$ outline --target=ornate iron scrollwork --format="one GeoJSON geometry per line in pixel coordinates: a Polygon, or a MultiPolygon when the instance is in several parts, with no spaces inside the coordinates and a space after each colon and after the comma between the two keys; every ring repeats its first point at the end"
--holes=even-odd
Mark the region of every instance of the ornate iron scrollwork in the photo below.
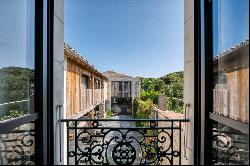
{"type": "MultiPolygon", "coordinates": [[[[77,122],[86,120],[78,120],[76,121],[66,119],[62,121],[67,123],[67,135],[74,138],[67,140],[67,148],[68,146],[67,154],[68,164],[83,165],[149,165],[181,164],[181,154],[182,156],[180,141],[181,143],[181,120],[167,121],[166,119],[161,121],[159,120],[156,121],[148,120],[148,127],[138,127],[134,126],[130,127],[118,127],[112,126],[113,120],[93,120],[92,123],[85,123],[89,125],[79,126],[77,122]],[[164,122],[164,125],[157,125],[164,122]]],[[[129,123],[134,123],[132,119],[129,123]]],[[[140,123],[139,119],[135,121],[140,123]]],[[[147,122],[145,120],[140,122],[147,122]]]]}
{"type": "Polygon", "coordinates": [[[34,165],[35,163],[35,153],[34,142],[34,138],[35,132],[33,127],[32,129],[33,124],[25,124],[18,128],[7,134],[1,134],[0,137],[0,165],[6,165],[4,164],[13,165],[34,165]],[[27,130],[27,128],[32,128],[31,130],[27,130]]]}
{"type": "Polygon", "coordinates": [[[248,135],[247,135],[236,130],[228,127],[221,124],[219,124],[219,126],[215,128],[214,127],[213,138],[213,164],[218,165],[248,165],[249,163],[249,143],[248,145],[249,140],[248,135]]]}

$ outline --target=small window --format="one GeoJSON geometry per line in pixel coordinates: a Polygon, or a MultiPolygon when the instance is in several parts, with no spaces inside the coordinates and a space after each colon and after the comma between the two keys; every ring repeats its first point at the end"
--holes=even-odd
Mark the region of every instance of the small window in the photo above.
{"type": "Polygon", "coordinates": [[[119,82],[119,93],[122,93],[122,82],[119,82]]]}
{"type": "Polygon", "coordinates": [[[90,78],[86,75],[82,75],[82,83],[83,89],[89,89],[89,83],[88,85],[89,79],[90,78]]]}

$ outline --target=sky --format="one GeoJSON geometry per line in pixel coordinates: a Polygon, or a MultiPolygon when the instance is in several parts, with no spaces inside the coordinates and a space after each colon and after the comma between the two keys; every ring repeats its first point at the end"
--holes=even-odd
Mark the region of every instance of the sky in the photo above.
{"type": "Polygon", "coordinates": [[[64,20],[65,42],[69,43],[73,48],[83,56],[100,71],[104,71],[111,70],[127,74],[132,76],[159,77],[171,72],[180,71],[184,68],[184,0],[94,0],[65,0],[64,9],[64,20]]]}
{"type": "MultiPolygon", "coordinates": [[[[85,57],[92,64],[101,71],[112,70],[134,76],[155,77],[159,77],[171,72],[183,70],[184,56],[184,0],[65,0],[64,23],[65,39],[71,46],[85,57]]],[[[34,35],[34,0],[0,0],[0,68],[10,66],[34,68],[34,35]]],[[[214,57],[218,52],[222,52],[249,37],[249,0],[222,0],[219,6],[215,1],[213,17],[214,21],[214,57]],[[220,36],[218,29],[219,25],[218,9],[221,5],[220,23],[221,31],[220,36]],[[221,44],[219,48],[218,39],[221,36],[221,44]]]]}
{"type": "Polygon", "coordinates": [[[34,39],[35,30],[35,26],[34,22],[35,18],[35,5],[34,0],[0,0],[0,68],[8,66],[14,66],[21,67],[30,68],[34,69],[35,54],[34,53],[35,37],[34,39]]]}
{"type": "Polygon", "coordinates": [[[216,1],[218,0],[214,1],[213,2],[213,19],[214,21],[213,28],[214,34],[213,32],[214,39],[213,44],[214,52],[214,56],[215,56],[219,53],[226,51],[229,48],[238,44],[242,41],[249,37],[249,0],[224,0],[216,1]]]}

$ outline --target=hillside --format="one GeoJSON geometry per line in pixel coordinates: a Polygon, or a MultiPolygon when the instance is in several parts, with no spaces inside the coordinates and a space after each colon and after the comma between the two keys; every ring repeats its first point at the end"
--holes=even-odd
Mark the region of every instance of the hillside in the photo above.
{"type": "Polygon", "coordinates": [[[141,97],[140,95],[141,100],[145,101],[149,99],[155,104],[157,104],[157,98],[159,94],[163,94],[167,96],[168,98],[167,105],[169,110],[172,110],[178,112],[182,112],[183,110],[183,104],[182,99],[183,101],[183,87],[184,81],[183,76],[184,72],[182,71],[178,71],[180,72],[175,72],[167,74],[166,75],[159,78],[146,78],[140,77],[141,85],[141,97]],[[181,100],[176,100],[176,99],[180,99],[181,100]]]}
{"type": "Polygon", "coordinates": [[[4,103],[9,102],[23,100],[27,99],[29,95],[29,91],[34,87],[34,70],[26,68],[14,67],[6,67],[0,69],[0,103],[4,103]]]}

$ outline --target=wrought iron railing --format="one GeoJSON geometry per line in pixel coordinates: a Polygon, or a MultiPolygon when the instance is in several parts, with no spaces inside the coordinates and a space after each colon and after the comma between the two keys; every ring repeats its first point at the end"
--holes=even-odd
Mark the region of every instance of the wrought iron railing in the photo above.
{"type": "Polygon", "coordinates": [[[20,126],[16,128],[12,131],[8,133],[4,134],[0,134],[0,165],[34,165],[35,163],[35,134],[34,123],[29,123],[20,126]]]}
{"type": "Polygon", "coordinates": [[[67,133],[67,164],[73,165],[129,165],[133,164],[140,165],[167,165],[181,164],[182,148],[182,123],[189,121],[186,119],[62,119],[61,122],[66,123],[67,133]],[[89,122],[87,123],[81,123],[83,122],[89,122]]]}
{"type": "Polygon", "coordinates": [[[249,165],[249,136],[247,133],[243,133],[238,130],[231,128],[220,123],[214,124],[213,135],[212,158],[212,164],[215,165],[249,165]]]}

